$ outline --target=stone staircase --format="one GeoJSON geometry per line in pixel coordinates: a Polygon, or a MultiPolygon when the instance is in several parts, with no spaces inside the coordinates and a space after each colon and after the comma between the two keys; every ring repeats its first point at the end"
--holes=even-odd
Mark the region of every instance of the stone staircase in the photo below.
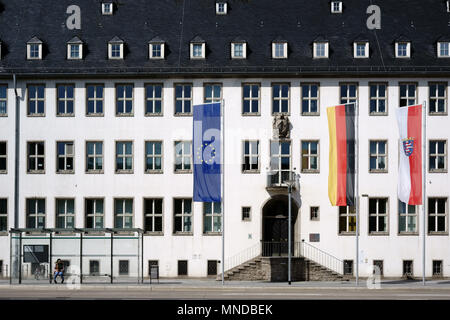
{"type": "MultiPolygon", "coordinates": [[[[247,281],[266,280],[268,276],[263,269],[262,262],[262,256],[257,257],[252,259],[248,261],[225,272],[224,277],[225,280],[243,281],[247,281]]],[[[216,280],[221,280],[221,274],[219,274],[216,280]]]]}
{"type": "Polygon", "coordinates": [[[342,275],[319,264],[309,259],[305,258],[305,281],[349,281],[351,277],[342,275]]]}

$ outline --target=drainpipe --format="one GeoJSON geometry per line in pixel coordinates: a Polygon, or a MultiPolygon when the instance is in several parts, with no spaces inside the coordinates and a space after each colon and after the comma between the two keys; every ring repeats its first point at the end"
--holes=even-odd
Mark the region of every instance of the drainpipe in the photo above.
{"type": "Polygon", "coordinates": [[[14,188],[14,228],[19,228],[19,172],[20,140],[20,103],[19,105],[20,99],[17,90],[17,81],[16,76],[17,75],[13,74],[14,89],[15,97],[15,102],[16,106],[15,111],[15,165],[14,188]]]}

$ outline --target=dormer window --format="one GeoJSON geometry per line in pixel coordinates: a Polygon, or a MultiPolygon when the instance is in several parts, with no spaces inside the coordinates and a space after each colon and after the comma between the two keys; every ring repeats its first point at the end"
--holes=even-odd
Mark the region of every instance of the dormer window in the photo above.
{"type": "Polygon", "coordinates": [[[410,42],[396,42],[395,46],[396,58],[410,58],[410,42]]]}
{"type": "Polygon", "coordinates": [[[226,15],[227,13],[227,3],[225,2],[217,2],[216,5],[216,14],[219,15],[226,15]]]}
{"type": "Polygon", "coordinates": [[[329,46],[328,42],[324,41],[317,41],[319,42],[314,42],[313,47],[313,57],[316,58],[328,58],[329,56],[329,46]]]}
{"type": "Polygon", "coordinates": [[[447,8],[447,12],[450,13],[450,1],[446,1],[447,8]]]}
{"type": "Polygon", "coordinates": [[[193,59],[205,59],[205,50],[206,44],[204,40],[197,36],[191,41],[190,46],[190,58],[193,59]]]}
{"type": "Polygon", "coordinates": [[[42,59],[42,41],[35,37],[33,37],[27,44],[27,59],[32,60],[38,60],[42,59]]]}
{"type": "Polygon", "coordinates": [[[235,42],[231,43],[231,55],[232,59],[246,59],[246,42],[235,42]]]}
{"type": "Polygon", "coordinates": [[[77,37],[73,37],[67,44],[67,59],[74,60],[81,59],[83,58],[82,41],[77,37]]]}
{"type": "Polygon", "coordinates": [[[115,37],[109,42],[108,47],[108,55],[109,59],[123,59],[123,51],[124,41],[117,37],[115,37]]]}
{"type": "Polygon", "coordinates": [[[367,42],[355,42],[354,45],[354,58],[368,58],[369,56],[369,43],[367,42]]]}
{"type": "Polygon", "coordinates": [[[272,58],[277,59],[286,59],[287,57],[287,42],[285,41],[277,41],[272,43],[272,58]]]}
{"type": "Polygon", "coordinates": [[[112,15],[113,13],[113,4],[108,2],[104,3],[102,3],[102,14],[105,15],[112,15]]]}
{"type": "Polygon", "coordinates": [[[332,1],[331,4],[331,13],[342,13],[342,1],[332,1]]]}
{"type": "Polygon", "coordinates": [[[438,57],[441,58],[449,58],[450,56],[450,42],[438,42],[438,57]]]}
{"type": "Polygon", "coordinates": [[[152,59],[164,59],[165,55],[164,56],[165,46],[165,42],[158,38],[153,38],[149,43],[149,58],[152,59]]]}

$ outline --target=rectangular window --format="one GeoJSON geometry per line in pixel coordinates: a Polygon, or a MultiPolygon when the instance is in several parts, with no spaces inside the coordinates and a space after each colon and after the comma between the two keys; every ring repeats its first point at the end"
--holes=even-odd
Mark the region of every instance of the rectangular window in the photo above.
{"type": "Polygon", "coordinates": [[[450,57],[450,42],[439,42],[438,45],[439,46],[438,51],[439,54],[437,55],[440,57],[450,57]]]}
{"type": "Polygon", "coordinates": [[[429,114],[447,114],[447,83],[429,83],[429,114]]]}
{"type": "Polygon", "coordinates": [[[272,84],[272,114],[277,114],[282,113],[286,114],[289,113],[290,108],[289,104],[290,104],[289,84],[272,84]]]}
{"type": "Polygon", "coordinates": [[[175,87],[175,114],[178,115],[192,115],[192,85],[190,84],[176,84],[175,87]]]}
{"type": "Polygon", "coordinates": [[[151,276],[151,272],[152,266],[154,267],[156,266],[158,270],[159,268],[159,261],[157,260],[148,260],[148,275],[151,276]]]}
{"type": "Polygon", "coordinates": [[[418,216],[417,215],[417,206],[413,205],[407,205],[399,200],[398,202],[399,218],[399,234],[415,234],[418,232],[417,223],[418,216]]]}
{"type": "Polygon", "coordinates": [[[369,152],[369,157],[370,169],[369,167],[370,172],[380,172],[384,173],[388,172],[387,167],[387,141],[370,141],[369,144],[370,151],[369,152]]]}
{"type": "Polygon", "coordinates": [[[162,113],[162,100],[163,102],[162,93],[162,88],[163,88],[162,84],[149,84],[145,86],[146,100],[146,104],[145,115],[161,115],[162,113]]]}
{"type": "Polygon", "coordinates": [[[319,141],[302,141],[301,145],[302,147],[302,172],[307,173],[318,173],[319,171],[319,141]]]}
{"type": "Polygon", "coordinates": [[[81,45],[77,44],[71,44],[69,45],[70,49],[70,59],[80,59],[81,57],[80,53],[80,49],[81,45]]]}
{"type": "Polygon", "coordinates": [[[370,85],[369,83],[370,99],[370,115],[386,115],[387,113],[387,84],[383,83],[371,83],[370,85]]]}
{"type": "Polygon", "coordinates": [[[260,111],[260,85],[258,84],[243,84],[243,115],[259,115],[260,111]]]}
{"type": "Polygon", "coordinates": [[[174,233],[192,233],[192,199],[174,199],[174,233]]]}
{"type": "Polygon", "coordinates": [[[0,141],[0,174],[7,173],[7,142],[3,141],[0,141]]]}
{"type": "Polygon", "coordinates": [[[131,84],[124,84],[122,85],[117,85],[116,88],[116,115],[119,116],[128,116],[133,115],[133,85],[131,84]]]}
{"type": "Polygon", "coordinates": [[[221,102],[222,98],[222,88],[221,84],[205,84],[204,89],[204,102],[207,103],[212,103],[221,102]]]}
{"type": "Polygon", "coordinates": [[[119,260],[119,275],[121,275],[125,276],[129,275],[129,260],[119,260]]]}
{"type": "Polygon", "coordinates": [[[447,172],[447,141],[443,140],[429,140],[429,172],[447,172]]]}
{"type": "Polygon", "coordinates": [[[73,173],[74,171],[74,143],[72,142],[57,142],[57,172],[60,173],[73,173]]]}
{"type": "Polygon", "coordinates": [[[110,44],[111,48],[111,58],[121,58],[121,44],[110,44]]]}
{"type": "Polygon", "coordinates": [[[35,199],[26,199],[26,228],[35,229],[40,229],[45,228],[46,216],[45,203],[45,199],[39,199],[33,198],[35,199]]]}
{"type": "Polygon", "coordinates": [[[232,43],[232,58],[235,59],[242,59],[246,57],[246,44],[244,43],[232,43]]]}
{"type": "Polygon", "coordinates": [[[345,104],[356,103],[358,98],[358,84],[354,83],[343,83],[341,84],[340,85],[340,91],[341,97],[340,102],[341,104],[345,104]]]}
{"type": "Polygon", "coordinates": [[[98,276],[100,273],[100,262],[97,260],[90,260],[89,263],[89,275],[92,276],[98,276]]]}
{"type": "Polygon", "coordinates": [[[162,172],[162,141],[146,141],[145,144],[145,168],[146,172],[162,172]]]}
{"type": "Polygon", "coordinates": [[[242,207],[242,221],[251,221],[251,207],[242,207]]]}
{"type": "Polygon", "coordinates": [[[60,116],[73,116],[74,114],[74,85],[57,85],[57,115],[60,116]]]}
{"type": "Polygon", "coordinates": [[[192,44],[192,57],[195,58],[202,58],[204,57],[203,52],[203,44],[201,43],[195,43],[197,44],[192,44]]]}
{"type": "Polygon", "coordinates": [[[162,58],[162,44],[158,43],[153,43],[155,44],[151,44],[151,57],[154,58],[162,58]]]}
{"type": "Polygon", "coordinates": [[[344,271],[344,275],[353,275],[353,260],[344,260],[344,269],[343,267],[344,271]]]}
{"type": "Polygon", "coordinates": [[[404,260],[403,263],[403,276],[406,277],[412,277],[413,275],[413,261],[411,260],[404,260]]]}
{"type": "Polygon", "coordinates": [[[28,142],[27,145],[27,172],[30,173],[44,173],[45,171],[45,157],[44,142],[28,142]]]}
{"type": "Polygon", "coordinates": [[[129,141],[118,141],[120,142],[116,142],[116,173],[132,173],[133,171],[133,142],[129,141]]]}
{"type": "Polygon", "coordinates": [[[133,226],[133,199],[114,199],[114,228],[121,228],[119,229],[132,228],[133,226]]]}
{"type": "Polygon", "coordinates": [[[45,86],[43,85],[31,84],[33,85],[28,85],[27,90],[28,88],[28,107],[27,114],[30,116],[44,116],[45,114],[45,86]]]}
{"type": "Polygon", "coordinates": [[[278,59],[287,58],[287,43],[285,42],[276,42],[272,44],[272,58],[278,59]]]}
{"type": "Polygon", "coordinates": [[[75,227],[75,216],[74,203],[74,199],[56,199],[56,228],[64,229],[73,228],[75,227]]]}
{"type": "Polygon", "coordinates": [[[328,42],[315,42],[313,45],[314,52],[313,55],[314,58],[328,58],[328,42]]]}
{"type": "Polygon", "coordinates": [[[104,199],[85,199],[85,216],[86,220],[85,224],[85,228],[98,229],[104,228],[104,199]]]}
{"type": "Polygon", "coordinates": [[[356,230],[356,208],[353,206],[340,206],[339,209],[339,233],[342,234],[355,234],[356,230]]]}
{"type": "Polygon", "coordinates": [[[103,171],[103,142],[97,141],[88,141],[90,142],[86,142],[86,172],[93,173],[102,173],[103,171]]]}
{"type": "Polygon", "coordinates": [[[400,107],[416,105],[417,103],[417,84],[413,83],[399,83],[400,97],[400,107]]]}
{"type": "Polygon", "coordinates": [[[208,260],[207,263],[207,275],[210,276],[216,276],[217,274],[217,267],[218,261],[216,260],[208,260]]]}
{"type": "Polygon", "coordinates": [[[432,263],[432,273],[433,277],[443,277],[443,261],[441,260],[433,260],[432,263]]]}
{"type": "Polygon", "coordinates": [[[319,115],[319,84],[301,84],[301,89],[302,95],[301,99],[302,115],[306,116],[309,115],[319,115]]]}
{"type": "Polygon", "coordinates": [[[397,58],[407,58],[410,56],[409,51],[409,45],[411,45],[407,42],[400,42],[398,43],[397,44],[397,58]]]}
{"type": "Polygon", "coordinates": [[[318,221],[320,220],[319,211],[319,207],[317,206],[311,206],[310,209],[310,220],[313,221],[318,221]]]}
{"type": "Polygon", "coordinates": [[[149,232],[162,233],[163,229],[163,198],[144,198],[144,231],[149,232]]]}
{"type": "Polygon", "coordinates": [[[176,141],[175,144],[175,169],[174,167],[175,172],[191,172],[192,168],[192,145],[191,141],[176,141]]]}
{"type": "Polygon", "coordinates": [[[290,179],[291,165],[291,145],[290,141],[271,141],[270,148],[271,157],[270,164],[270,168],[273,173],[271,176],[271,185],[281,185],[286,181],[290,179]]]}
{"type": "Polygon", "coordinates": [[[368,49],[369,45],[367,42],[363,42],[361,43],[355,43],[355,58],[365,58],[369,56],[368,53],[368,49]]]}
{"type": "Polygon", "coordinates": [[[177,267],[178,276],[187,276],[188,274],[188,261],[186,260],[178,260],[178,269],[177,267]]]}
{"type": "Polygon", "coordinates": [[[87,94],[87,106],[86,115],[89,116],[102,116],[104,113],[104,85],[102,84],[91,84],[86,86],[87,94]]]}
{"type": "Polygon", "coordinates": [[[243,157],[242,172],[258,172],[259,170],[259,141],[243,141],[243,150],[244,152],[243,157]]]}
{"type": "Polygon", "coordinates": [[[7,92],[8,86],[6,85],[0,85],[0,117],[2,116],[6,116],[7,114],[7,92]]]}
{"type": "Polygon", "coordinates": [[[385,275],[384,274],[383,260],[373,260],[373,263],[375,274],[377,274],[381,276],[385,275]]]}
{"type": "Polygon", "coordinates": [[[447,233],[447,225],[448,213],[447,198],[428,198],[428,234],[436,233],[435,234],[443,233],[447,233]]]}
{"type": "Polygon", "coordinates": [[[29,59],[40,59],[40,48],[41,44],[28,44],[29,48],[29,59]]]}
{"type": "Polygon", "coordinates": [[[221,225],[222,211],[220,202],[203,202],[203,209],[204,224],[203,233],[217,233],[221,232],[221,225]]]}
{"type": "Polygon", "coordinates": [[[388,231],[388,198],[369,198],[369,234],[375,234],[379,233],[386,234],[388,231]]]}
{"type": "MultiPolygon", "coordinates": [[[[0,201],[0,232],[7,232],[8,230],[8,224],[7,220],[8,216],[8,200],[5,198],[1,198],[0,201]]],[[[0,277],[1,275],[2,270],[0,268],[0,277]]]]}

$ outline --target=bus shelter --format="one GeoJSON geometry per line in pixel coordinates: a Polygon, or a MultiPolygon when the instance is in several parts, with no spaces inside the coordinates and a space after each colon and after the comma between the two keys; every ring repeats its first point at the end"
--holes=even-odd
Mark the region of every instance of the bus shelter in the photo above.
{"type": "MultiPolygon", "coordinates": [[[[53,282],[54,266],[59,258],[64,265],[64,273],[65,283],[115,283],[143,283],[143,230],[138,228],[128,229],[107,228],[103,229],[64,229],[47,228],[43,229],[10,229],[10,284],[20,284],[26,282],[46,281],[53,282]]],[[[59,284],[62,279],[58,278],[59,284]]]]}

